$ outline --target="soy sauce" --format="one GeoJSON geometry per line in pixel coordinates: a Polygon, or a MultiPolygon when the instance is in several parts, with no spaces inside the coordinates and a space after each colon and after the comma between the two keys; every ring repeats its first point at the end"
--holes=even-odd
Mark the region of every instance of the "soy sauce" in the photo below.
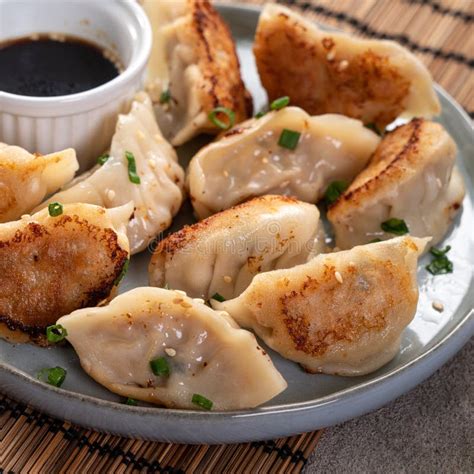
{"type": "Polygon", "coordinates": [[[59,40],[51,35],[35,35],[36,37],[22,38],[0,44],[0,91],[27,96],[33,96],[42,97],[67,95],[90,90],[107,82],[116,77],[120,72],[118,64],[113,62],[102,49],[94,44],[75,37],[62,35],[59,40]]]}

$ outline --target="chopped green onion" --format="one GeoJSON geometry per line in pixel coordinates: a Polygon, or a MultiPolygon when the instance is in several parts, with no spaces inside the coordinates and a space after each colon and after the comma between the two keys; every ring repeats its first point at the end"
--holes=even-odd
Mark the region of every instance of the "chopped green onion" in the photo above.
{"type": "Polygon", "coordinates": [[[327,188],[324,195],[325,201],[328,205],[333,204],[344,192],[348,187],[348,183],[344,181],[333,181],[327,188]]]}
{"type": "Polygon", "coordinates": [[[216,292],[211,298],[212,299],[213,299],[217,301],[222,302],[226,301],[224,297],[223,296],[216,292]]]}
{"type": "Polygon", "coordinates": [[[453,263],[445,256],[441,257],[436,257],[430,264],[425,267],[431,274],[435,275],[451,273],[453,272],[453,263]]]}
{"type": "Polygon", "coordinates": [[[105,153],[98,157],[97,161],[100,166],[104,165],[106,161],[110,158],[110,155],[107,153],[105,153]]]}
{"type": "Polygon", "coordinates": [[[263,117],[266,113],[266,112],[262,110],[263,111],[258,112],[255,116],[255,118],[259,119],[259,118],[263,117]]]}
{"type": "Polygon", "coordinates": [[[434,247],[430,248],[430,253],[435,257],[430,264],[425,267],[431,274],[435,275],[451,273],[453,272],[453,264],[446,255],[452,247],[448,245],[445,249],[438,249],[434,247]]]}
{"type": "Polygon", "coordinates": [[[451,248],[451,246],[449,245],[444,248],[446,249],[438,249],[434,247],[431,247],[430,252],[433,256],[438,257],[442,257],[446,255],[449,251],[451,248]]]}
{"type": "Polygon", "coordinates": [[[211,410],[213,405],[213,402],[205,397],[201,395],[197,394],[193,394],[192,399],[192,403],[206,410],[211,410]]]}
{"type": "Polygon", "coordinates": [[[56,324],[57,325],[52,325],[48,326],[46,330],[46,334],[48,342],[55,343],[59,342],[65,339],[68,334],[67,330],[62,325],[56,324]]]}
{"type": "Polygon", "coordinates": [[[209,120],[216,126],[224,130],[226,130],[230,128],[234,125],[235,121],[235,114],[232,110],[225,107],[220,106],[213,109],[208,115],[209,120]],[[226,115],[228,121],[227,123],[219,119],[217,116],[220,113],[226,115]]]}
{"type": "Polygon", "coordinates": [[[375,238],[373,239],[368,243],[377,243],[383,241],[379,238],[375,238]]]}
{"type": "Polygon", "coordinates": [[[162,91],[160,95],[160,99],[159,100],[160,104],[164,104],[169,102],[171,98],[171,94],[169,90],[169,89],[162,91]]]}
{"type": "Polygon", "coordinates": [[[50,203],[48,206],[49,215],[53,217],[59,216],[59,215],[63,214],[63,205],[57,202],[53,202],[54,203],[50,203]]]}
{"type": "Polygon", "coordinates": [[[287,129],[283,129],[280,136],[278,143],[279,146],[292,150],[294,150],[296,147],[300,138],[301,134],[300,132],[295,131],[287,129]]]}
{"type": "Polygon", "coordinates": [[[163,289],[169,290],[170,289],[168,281],[163,287],[163,289]]]}
{"type": "Polygon", "coordinates": [[[126,158],[128,162],[128,171],[129,179],[132,183],[136,184],[140,184],[141,180],[137,173],[135,157],[134,156],[132,152],[126,151],[125,154],[126,158]]]}
{"type": "Polygon", "coordinates": [[[137,406],[138,404],[137,400],[136,400],[132,398],[127,398],[124,403],[127,405],[133,406],[137,406]]]}
{"type": "Polygon", "coordinates": [[[38,380],[44,381],[53,386],[60,387],[66,378],[67,372],[66,370],[60,367],[55,367],[51,368],[45,368],[40,371],[37,376],[38,380]]]}
{"type": "Polygon", "coordinates": [[[369,124],[365,124],[365,127],[373,131],[380,136],[384,135],[382,131],[378,129],[377,125],[374,123],[367,123],[369,124]]]}
{"type": "Polygon", "coordinates": [[[119,275],[114,282],[114,286],[118,286],[126,274],[128,270],[130,262],[130,259],[127,259],[123,265],[123,266],[119,275]]]}
{"type": "Polygon", "coordinates": [[[167,359],[164,357],[160,357],[158,358],[150,361],[150,367],[153,373],[158,376],[169,376],[170,374],[170,368],[167,359]]]}
{"type": "Polygon", "coordinates": [[[409,230],[404,220],[396,218],[391,218],[381,224],[381,228],[383,231],[397,235],[401,235],[408,234],[409,230]]]}
{"type": "Polygon", "coordinates": [[[290,102],[290,98],[288,96],[284,96],[277,99],[276,99],[271,103],[270,108],[272,110],[279,110],[287,106],[290,102]]]}

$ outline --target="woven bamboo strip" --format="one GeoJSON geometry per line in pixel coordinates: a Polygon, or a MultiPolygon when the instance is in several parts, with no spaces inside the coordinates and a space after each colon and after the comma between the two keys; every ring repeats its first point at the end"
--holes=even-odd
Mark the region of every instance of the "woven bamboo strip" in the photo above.
{"type": "MultiPolygon", "coordinates": [[[[66,422],[55,421],[0,396],[0,472],[46,474],[99,472],[132,473],[157,471],[159,467],[170,472],[199,473],[300,473],[304,463],[316,446],[321,431],[267,442],[211,446],[187,446],[126,439],[75,427],[66,422]]],[[[435,80],[451,93],[469,112],[474,113],[473,70],[474,32],[472,18],[474,14],[474,0],[460,0],[322,0],[307,2],[295,0],[281,3],[294,3],[293,7],[305,12],[305,17],[333,26],[360,36],[405,35],[414,47],[414,53],[427,65],[435,80]],[[454,53],[454,60],[448,53],[454,53]]],[[[245,3],[263,3],[254,0],[245,3]]]]}

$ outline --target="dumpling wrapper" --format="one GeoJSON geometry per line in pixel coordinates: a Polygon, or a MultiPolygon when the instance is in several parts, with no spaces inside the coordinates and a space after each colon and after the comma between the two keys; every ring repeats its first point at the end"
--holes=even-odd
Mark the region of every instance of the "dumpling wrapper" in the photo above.
{"type": "Polygon", "coordinates": [[[418,116],[430,117],[439,114],[441,110],[429,71],[412,53],[393,41],[365,40],[347,34],[324,31],[299,14],[279,5],[267,4],[260,15],[254,45],[254,52],[260,78],[270,100],[286,95],[290,96],[292,104],[298,105],[311,114],[338,113],[362,120],[366,124],[373,123],[382,129],[399,116],[413,117],[418,116]]]}
{"type": "MultiPolygon", "coordinates": [[[[148,69],[147,88],[155,104],[158,121],[165,137],[175,146],[183,144],[200,133],[216,134],[223,131],[209,120],[208,115],[213,109],[219,106],[228,108],[234,112],[237,123],[252,115],[252,100],[241,78],[239,62],[234,42],[229,29],[218,13],[207,0],[144,0],[143,5],[150,19],[153,30],[153,45],[148,69]],[[164,103],[160,103],[161,94],[165,91],[170,92],[170,99],[164,103]]],[[[225,121],[224,116],[217,117],[225,121]]]]}
{"type": "Polygon", "coordinates": [[[82,307],[97,305],[110,297],[118,283],[125,264],[129,256],[129,244],[125,233],[126,225],[134,208],[131,204],[109,210],[86,204],[71,204],[63,206],[63,214],[54,217],[49,215],[48,208],[14,222],[0,224],[0,336],[15,342],[35,342],[42,345],[46,344],[45,331],[48,326],[54,324],[59,317],[82,307]]]}
{"type": "Polygon", "coordinates": [[[33,154],[18,146],[10,146],[0,142],[0,223],[16,220],[24,214],[29,212],[35,207],[48,195],[56,191],[72,179],[79,166],[74,149],[68,149],[47,155],[33,154]]]}
{"type": "Polygon", "coordinates": [[[455,164],[457,148],[454,142],[442,125],[421,119],[416,119],[386,134],[376,151],[368,167],[359,174],[351,185],[330,208],[327,215],[335,231],[336,244],[339,248],[344,249],[369,242],[375,238],[386,239],[394,236],[382,230],[381,224],[392,218],[405,220],[411,236],[422,237],[432,236],[431,245],[436,245],[443,238],[460,207],[465,194],[463,180],[455,164]]]}
{"type": "Polygon", "coordinates": [[[254,276],[258,273],[281,268],[288,268],[304,262],[325,249],[324,231],[320,221],[318,207],[284,196],[269,195],[253,199],[233,208],[221,212],[191,226],[187,226],[160,242],[152,258],[149,268],[150,285],[184,290],[189,296],[203,298],[207,300],[217,293],[227,299],[234,298],[247,288],[254,276]]]}
{"type": "Polygon", "coordinates": [[[315,203],[322,197],[328,185],[335,180],[351,181],[366,165],[380,141],[380,137],[366,127],[359,121],[339,115],[325,115],[311,117],[298,107],[286,107],[278,111],[271,112],[258,119],[251,119],[235,127],[216,141],[201,149],[191,160],[187,173],[187,184],[195,212],[200,219],[244,201],[251,197],[267,194],[280,194],[293,196],[305,202],[315,203]],[[277,144],[284,128],[301,133],[297,146],[293,151],[277,144]]]}
{"type": "Polygon", "coordinates": [[[192,402],[193,393],[203,396],[213,402],[212,410],[231,410],[255,407],[271,399],[286,388],[287,384],[251,333],[238,327],[232,319],[226,315],[215,311],[201,302],[187,297],[181,292],[156,288],[144,287],[134,289],[117,297],[104,307],[79,310],[57,321],[69,332],[67,338],[79,356],[83,369],[100,384],[119,395],[173,408],[198,409],[192,402]],[[149,362],[159,357],[165,357],[170,368],[170,377],[153,375],[149,362]]]}
{"type": "Polygon", "coordinates": [[[418,288],[416,278],[417,260],[429,239],[402,237],[386,241],[357,247],[351,250],[319,255],[308,262],[290,269],[278,270],[257,275],[247,289],[238,298],[220,303],[211,299],[212,307],[228,312],[240,326],[252,329],[266,344],[286,358],[299,363],[309,372],[353,376],[366,374],[376,370],[388,362],[398,353],[402,332],[415,316],[418,299],[418,288]]]}
{"type": "Polygon", "coordinates": [[[162,136],[155,119],[149,97],[144,93],[139,93],[132,104],[130,113],[119,116],[115,133],[112,140],[109,159],[101,167],[96,167],[74,180],[69,187],[48,199],[41,207],[51,202],[69,203],[80,202],[94,204],[108,208],[117,207],[132,201],[135,206],[134,214],[128,225],[127,231],[132,255],[144,250],[157,234],[169,227],[173,216],[179,211],[183,198],[184,171],[178,163],[176,153],[172,147],[162,136]],[[131,152],[134,156],[140,184],[136,184],[130,180],[126,152],[131,152]]]}

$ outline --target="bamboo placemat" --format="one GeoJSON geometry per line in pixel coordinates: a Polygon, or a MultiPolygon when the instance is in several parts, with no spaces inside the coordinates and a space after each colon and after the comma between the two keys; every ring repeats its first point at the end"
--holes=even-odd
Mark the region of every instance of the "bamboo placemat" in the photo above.
{"type": "MultiPolygon", "coordinates": [[[[0,395],[0,474],[29,472],[33,473],[118,472],[124,473],[149,472],[184,473],[192,472],[235,473],[252,472],[299,473],[319,440],[321,431],[276,440],[235,445],[201,446],[178,445],[128,439],[89,430],[50,418],[22,404],[0,395]]],[[[445,88],[474,118],[473,72],[474,30],[474,0],[321,0],[315,1],[287,0],[280,2],[304,12],[306,16],[364,37],[394,39],[411,49],[429,68],[435,80],[445,88]]],[[[264,3],[254,0],[243,3],[264,3]]]]}

